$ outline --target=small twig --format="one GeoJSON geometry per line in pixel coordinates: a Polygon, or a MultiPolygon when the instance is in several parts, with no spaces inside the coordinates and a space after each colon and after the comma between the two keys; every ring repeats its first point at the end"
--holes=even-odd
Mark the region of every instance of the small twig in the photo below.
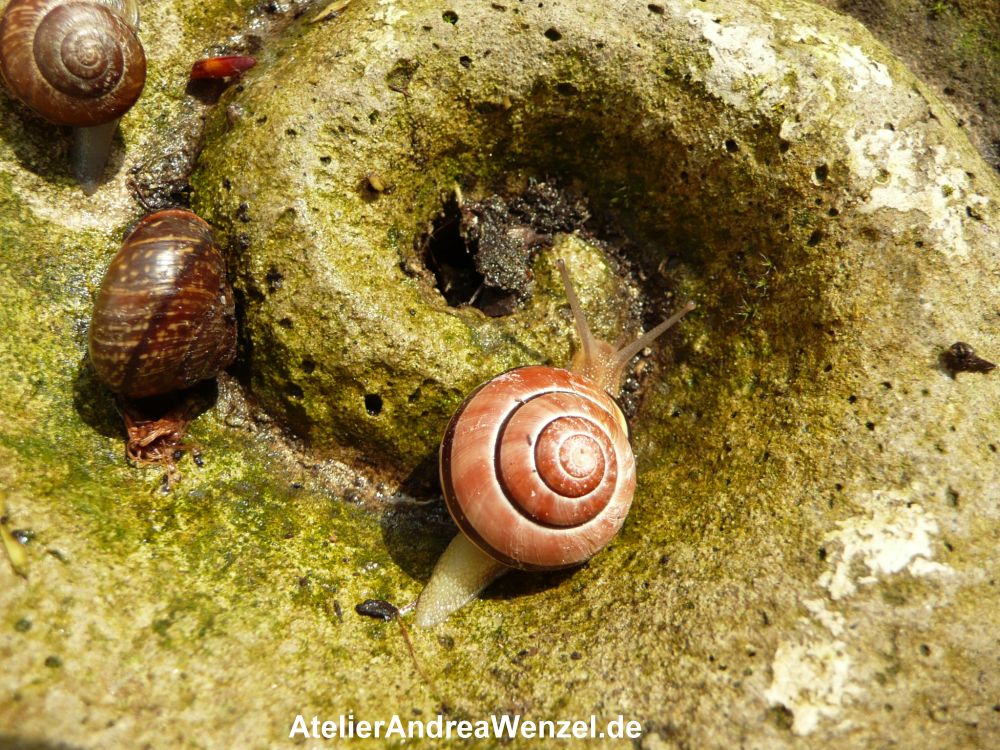
{"type": "Polygon", "coordinates": [[[335,0],[327,5],[308,22],[310,23],[319,23],[336,17],[348,6],[351,0],[335,0]]]}
{"type": "Polygon", "coordinates": [[[23,545],[15,538],[8,528],[8,516],[5,515],[0,518],[0,538],[6,551],[8,557],[12,568],[15,573],[23,578],[27,579],[28,557],[23,545]]]}
{"type": "Polygon", "coordinates": [[[396,608],[393,604],[384,600],[368,599],[355,606],[355,611],[360,615],[388,621],[394,620],[398,623],[402,637],[416,671],[434,694],[440,694],[435,683],[423,669],[417,657],[407,628],[401,616],[413,609],[415,603],[408,604],[401,609],[396,608]]]}

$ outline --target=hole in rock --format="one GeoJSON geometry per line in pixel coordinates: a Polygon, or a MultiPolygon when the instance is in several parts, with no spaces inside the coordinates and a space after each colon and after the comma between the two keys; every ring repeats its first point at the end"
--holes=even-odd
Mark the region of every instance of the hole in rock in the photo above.
{"type": "Polygon", "coordinates": [[[371,416],[377,416],[381,413],[383,406],[382,398],[376,394],[366,394],[364,398],[366,412],[371,416]]]}
{"type": "Polygon", "coordinates": [[[531,265],[538,250],[551,244],[553,236],[559,232],[572,232],[582,228],[589,216],[587,201],[572,193],[545,182],[530,180],[521,193],[504,195],[492,194],[480,200],[465,199],[460,205],[453,197],[433,222],[430,233],[421,240],[425,265],[434,274],[436,286],[451,307],[470,305],[493,317],[511,314],[530,297],[532,284],[531,265]]]}
{"type": "Polygon", "coordinates": [[[269,292],[274,293],[281,289],[284,279],[283,275],[276,267],[271,267],[266,274],[266,281],[269,292]]]}

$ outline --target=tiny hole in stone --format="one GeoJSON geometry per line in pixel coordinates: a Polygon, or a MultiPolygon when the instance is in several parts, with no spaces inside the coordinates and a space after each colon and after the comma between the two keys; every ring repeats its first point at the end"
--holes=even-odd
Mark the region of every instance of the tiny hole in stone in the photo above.
{"type": "Polygon", "coordinates": [[[544,36],[551,41],[555,42],[561,40],[562,34],[558,30],[553,27],[551,27],[544,32],[544,36]]]}
{"type": "Polygon", "coordinates": [[[364,399],[366,412],[371,416],[377,416],[381,413],[383,404],[382,399],[378,394],[367,394],[364,399]]]}
{"type": "Polygon", "coordinates": [[[267,283],[268,291],[272,293],[279,291],[283,284],[283,276],[277,268],[271,267],[267,273],[265,278],[267,283]]]}

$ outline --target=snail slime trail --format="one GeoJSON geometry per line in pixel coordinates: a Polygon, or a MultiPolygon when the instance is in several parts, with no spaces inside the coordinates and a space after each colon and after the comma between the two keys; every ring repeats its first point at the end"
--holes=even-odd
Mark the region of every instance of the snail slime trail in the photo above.
{"type": "Polygon", "coordinates": [[[226,267],[209,225],[190,211],[171,209],[150,214],[141,220],[126,239],[107,270],[96,300],[89,331],[89,358],[100,380],[118,396],[128,435],[127,455],[138,463],[159,463],[172,467],[175,452],[183,446],[183,435],[188,423],[212,402],[205,389],[192,387],[214,377],[234,360],[236,352],[236,323],[234,297],[226,275],[226,267]]]}
{"type": "Polygon", "coordinates": [[[145,54],[137,35],[139,18],[136,0],[74,1],[61,0],[11,0],[0,20],[0,73],[12,95],[51,123],[74,126],[73,165],[74,176],[89,196],[95,191],[105,166],[119,119],[138,99],[144,87],[146,72],[145,54]]]}
{"type": "Polygon", "coordinates": [[[615,400],[626,363],[695,307],[693,302],[637,340],[620,349],[593,337],[563,262],[558,263],[582,345],[569,369],[543,366],[520,367],[504,372],[477,388],[458,409],[446,429],[439,455],[440,478],[446,505],[460,532],[442,555],[416,605],[416,624],[431,627],[477,596],[484,587],[511,568],[532,571],[554,570],[580,565],[606,546],[620,529],[628,513],[635,490],[636,470],[626,420],[615,400]]]}

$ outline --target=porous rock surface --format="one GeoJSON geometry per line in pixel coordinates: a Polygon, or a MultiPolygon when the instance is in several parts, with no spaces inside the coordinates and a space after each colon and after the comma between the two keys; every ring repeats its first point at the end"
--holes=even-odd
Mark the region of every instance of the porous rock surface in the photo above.
{"type": "MultiPolygon", "coordinates": [[[[101,228],[97,211],[30,159],[11,120],[24,115],[3,98],[1,366],[10,385],[0,397],[0,477],[9,524],[27,544],[26,579],[2,566],[0,743],[15,747],[282,747],[296,715],[377,719],[517,713],[535,719],[627,717],[643,724],[640,748],[989,747],[999,739],[997,543],[1000,386],[996,374],[948,373],[940,354],[957,339],[998,357],[999,184],[937,100],[855,22],[803,1],[630,3],[408,2],[352,0],[338,17],[314,24],[308,13],[260,52],[261,64],[217,106],[194,179],[193,205],[220,230],[240,298],[243,333],[237,379],[223,379],[219,404],[194,426],[207,466],[184,465],[181,483],[164,495],[153,472],[124,467],[112,404],[87,371],[84,328],[101,270],[129,219],[120,184],[98,194],[117,226],[101,228]],[[653,293],[665,288],[700,305],[647,368],[641,404],[631,421],[640,471],[636,503],[620,537],[583,569],[547,576],[513,575],[436,630],[411,632],[415,665],[396,626],[358,618],[352,606],[365,598],[412,601],[451,531],[438,506],[389,505],[366,485],[377,470],[398,479],[426,467],[450,411],[479,380],[515,363],[567,361],[572,335],[552,261],[565,252],[602,333],[614,335],[622,302],[633,291],[652,314],[670,306],[653,293]],[[534,296],[514,315],[490,320],[472,308],[449,309],[425,266],[424,235],[448,200],[522,186],[530,176],[572,184],[622,229],[637,282],[618,280],[595,243],[563,237],[536,259],[534,296]]],[[[133,126],[146,137],[168,129],[153,111],[133,126]]],[[[181,64],[160,80],[159,92],[184,84],[181,64]]],[[[184,107],[181,96],[158,99],[165,113],[184,107]]],[[[145,33],[153,44],[170,29],[154,25],[145,33]]]]}

